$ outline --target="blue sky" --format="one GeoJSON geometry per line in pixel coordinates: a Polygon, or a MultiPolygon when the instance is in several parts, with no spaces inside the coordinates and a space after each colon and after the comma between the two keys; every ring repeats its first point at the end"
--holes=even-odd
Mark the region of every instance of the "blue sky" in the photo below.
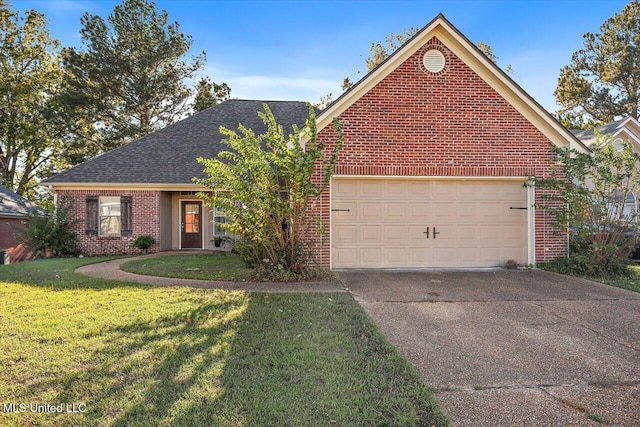
{"type": "MultiPolygon", "coordinates": [[[[608,0],[592,1],[515,0],[509,1],[452,0],[446,1],[292,1],[156,0],[157,8],[167,10],[172,21],[178,21],[183,32],[193,37],[192,53],[207,52],[207,64],[202,73],[219,82],[227,82],[231,88],[233,97],[244,99],[274,99],[318,101],[322,95],[333,91],[334,98],[341,94],[340,86],[345,76],[360,77],[372,42],[381,41],[390,33],[400,33],[408,27],[423,27],[440,12],[474,43],[482,41],[492,46],[501,66],[513,65],[513,79],[550,112],[557,110],[553,96],[560,68],[570,62],[572,53],[582,47],[584,32],[597,32],[601,24],[623,8],[627,1],[608,0]]],[[[23,10],[33,8],[45,14],[49,20],[50,33],[65,46],[80,46],[80,18],[86,11],[106,18],[120,1],[102,0],[9,0],[13,9],[23,10]]]]}

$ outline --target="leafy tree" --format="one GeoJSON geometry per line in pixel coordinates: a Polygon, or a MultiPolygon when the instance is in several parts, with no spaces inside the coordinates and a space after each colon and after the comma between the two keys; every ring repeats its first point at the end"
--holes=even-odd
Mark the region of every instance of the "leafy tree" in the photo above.
{"type": "Polygon", "coordinates": [[[604,124],[610,122],[623,115],[629,115],[637,119],[640,102],[640,4],[635,0],[625,6],[622,11],[606,21],[601,25],[599,33],[588,33],[584,35],[584,47],[573,54],[570,64],[562,68],[555,93],[557,101],[562,107],[558,113],[560,119],[579,128],[594,124],[604,124]]]}
{"type": "MultiPolygon", "coordinates": [[[[498,65],[498,58],[493,51],[493,48],[489,45],[483,42],[478,42],[477,45],[478,49],[494,63],[498,65]]],[[[504,69],[505,73],[511,75],[513,72],[513,68],[509,63],[504,69]]]]}
{"type": "Polygon", "coordinates": [[[59,66],[59,42],[50,37],[44,15],[33,10],[26,11],[22,16],[17,12],[10,9],[6,0],[0,0],[0,182],[21,195],[30,196],[37,184],[36,179],[50,168],[60,147],[63,124],[59,119],[59,111],[56,98],[62,78],[62,72],[59,66]]]}
{"type": "Polygon", "coordinates": [[[550,178],[533,180],[544,201],[538,207],[545,210],[553,215],[557,230],[569,230],[570,254],[565,266],[566,272],[590,276],[613,276],[625,273],[629,257],[635,246],[638,227],[638,213],[626,204],[627,200],[634,199],[640,190],[640,155],[634,151],[631,143],[625,141],[615,145],[611,139],[599,136],[597,143],[592,146],[592,154],[584,153],[573,150],[558,150],[559,165],[550,178]]]}
{"type": "Polygon", "coordinates": [[[243,255],[252,265],[269,270],[281,270],[298,274],[304,271],[310,260],[316,244],[310,233],[313,226],[321,227],[310,213],[318,198],[328,185],[342,142],[342,134],[337,118],[333,125],[338,134],[338,142],[328,158],[324,154],[325,142],[318,142],[314,108],[309,105],[309,117],[303,130],[294,127],[288,138],[265,103],[265,112],[259,114],[267,127],[266,134],[257,135],[250,129],[239,126],[239,133],[225,128],[220,130],[227,138],[224,142],[230,149],[220,153],[216,159],[197,159],[204,165],[207,178],[194,181],[209,188],[211,192],[198,194],[208,206],[222,208],[232,222],[224,225],[229,231],[243,238],[243,255]],[[322,172],[322,181],[316,184],[312,178],[317,171],[322,172]],[[307,139],[306,143],[301,142],[303,135],[307,139]]]}
{"type": "Polygon", "coordinates": [[[71,130],[72,143],[67,154],[71,161],[78,162],[88,156],[107,151],[166,126],[183,117],[189,111],[191,91],[186,85],[185,81],[194,77],[205,61],[204,52],[191,58],[188,63],[182,59],[191,47],[192,39],[182,33],[177,22],[170,23],[167,11],[158,12],[155,3],[145,0],[124,0],[105,21],[102,17],[86,13],[81,20],[81,33],[84,49],[67,48],[63,50],[64,64],[68,72],[67,89],[64,99],[68,112],[74,119],[75,126],[71,130]]]}
{"type": "Polygon", "coordinates": [[[216,105],[230,98],[231,89],[226,83],[218,84],[214,82],[208,77],[203,77],[196,85],[196,94],[193,108],[195,112],[199,112],[216,105]]]}
{"type": "MultiPolygon", "coordinates": [[[[419,29],[415,27],[411,27],[406,29],[400,34],[391,33],[386,37],[384,42],[379,41],[372,43],[370,48],[369,57],[365,59],[365,64],[368,72],[374,69],[383,62],[386,58],[392,54],[407,41],[416,34],[418,33],[419,29]]],[[[346,91],[355,84],[350,77],[345,77],[342,84],[342,90],[346,91]]]]}

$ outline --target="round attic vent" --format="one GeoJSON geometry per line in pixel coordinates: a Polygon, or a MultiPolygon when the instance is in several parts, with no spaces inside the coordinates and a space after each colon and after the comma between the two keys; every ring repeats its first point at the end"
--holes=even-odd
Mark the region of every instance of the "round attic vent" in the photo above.
{"type": "Polygon", "coordinates": [[[445,65],[445,56],[440,50],[432,49],[427,51],[424,55],[423,59],[423,63],[426,70],[433,73],[438,73],[444,69],[445,65]]]}

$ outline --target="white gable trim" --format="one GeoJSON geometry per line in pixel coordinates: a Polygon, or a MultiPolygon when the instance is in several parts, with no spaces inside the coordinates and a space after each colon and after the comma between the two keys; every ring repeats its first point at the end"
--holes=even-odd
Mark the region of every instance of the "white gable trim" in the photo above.
{"type": "Polygon", "coordinates": [[[331,123],[333,118],[339,116],[381,81],[420,49],[430,40],[435,37],[468,66],[529,121],[554,144],[559,147],[568,147],[584,152],[589,152],[588,148],[583,144],[570,132],[556,120],[538,103],[473,45],[469,40],[446,20],[443,15],[439,15],[397,51],[319,114],[317,121],[318,132],[331,123]]]}

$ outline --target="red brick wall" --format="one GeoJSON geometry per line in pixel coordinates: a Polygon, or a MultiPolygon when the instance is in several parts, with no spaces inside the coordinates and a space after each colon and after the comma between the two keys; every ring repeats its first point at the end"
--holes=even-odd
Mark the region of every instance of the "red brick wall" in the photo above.
{"type": "Polygon", "coordinates": [[[6,249],[18,246],[20,243],[16,237],[19,232],[24,229],[23,219],[17,218],[0,217],[0,249],[6,249]]]}
{"type": "Polygon", "coordinates": [[[76,190],[72,191],[58,191],[58,203],[61,203],[63,197],[69,200],[78,220],[75,227],[81,253],[88,255],[127,254],[137,254],[141,251],[132,247],[131,243],[138,237],[142,235],[150,235],[156,240],[156,244],[150,248],[148,252],[156,252],[160,246],[160,192],[156,191],[95,190],[76,190]],[[121,237],[104,237],[86,234],[86,196],[132,196],[132,235],[121,237]]]}
{"type": "MultiPolygon", "coordinates": [[[[433,176],[506,176],[545,176],[549,173],[550,159],[554,156],[552,143],[514,108],[449,50],[434,38],[339,116],[344,135],[344,143],[334,175],[433,176]],[[425,51],[435,45],[447,56],[448,67],[438,75],[423,70],[422,57],[425,51]]],[[[550,219],[543,211],[536,210],[536,261],[544,261],[564,254],[567,245],[564,237],[553,234],[550,219]]],[[[322,221],[328,229],[330,213],[328,189],[320,200],[322,221]]],[[[328,141],[327,150],[332,150],[335,140],[335,133],[330,125],[319,133],[319,140],[328,141]]],[[[328,239],[322,246],[318,261],[325,266],[329,265],[330,249],[328,239]]]]}

